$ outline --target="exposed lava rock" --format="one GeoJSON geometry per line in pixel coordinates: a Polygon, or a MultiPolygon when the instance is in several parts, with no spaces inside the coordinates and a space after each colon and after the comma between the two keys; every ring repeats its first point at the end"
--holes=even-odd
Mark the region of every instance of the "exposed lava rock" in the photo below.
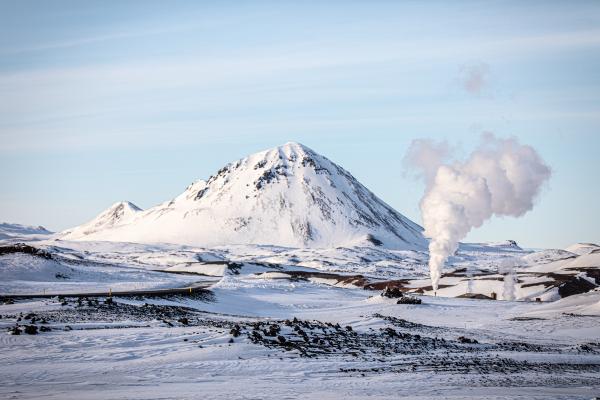
{"type": "Polygon", "coordinates": [[[590,268],[585,271],[587,277],[594,279],[595,283],[598,285],[600,285],[600,269],[590,268]]]}
{"type": "Polygon", "coordinates": [[[12,328],[9,329],[9,333],[12,335],[19,335],[23,332],[22,331],[18,325],[17,325],[12,328]]]}
{"type": "Polygon", "coordinates": [[[581,277],[575,277],[562,284],[558,288],[558,293],[562,298],[578,294],[585,293],[596,288],[597,286],[586,279],[581,277]]]}
{"type": "Polygon", "coordinates": [[[38,329],[37,326],[33,325],[26,325],[24,331],[25,333],[30,335],[34,335],[38,333],[38,329]]]}
{"type": "Polygon", "coordinates": [[[397,287],[386,287],[381,294],[382,297],[393,298],[400,298],[404,297],[404,293],[397,287]]]}
{"type": "Polygon", "coordinates": [[[235,324],[231,330],[230,329],[230,334],[234,337],[238,337],[240,335],[241,331],[241,327],[237,324],[236,325],[235,324]]]}
{"type": "Polygon", "coordinates": [[[475,344],[479,343],[477,340],[468,338],[463,336],[459,336],[457,340],[461,343],[475,344]]]}
{"type": "Polygon", "coordinates": [[[421,304],[422,302],[422,300],[418,298],[410,296],[404,296],[398,300],[396,304],[415,304],[413,305],[421,304]]]}
{"type": "Polygon", "coordinates": [[[238,275],[240,274],[240,271],[243,266],[243,263],[235,262],[228,261],[227,263],[226,261],[227,267],[227,269],[233,273],[233,274],[238,275]]]}
{"type": "Polygon", "coordinates": [[[384,243],[371,234],[368,234],[366,238],[366,240],[375,245],[376,246],[382,246],[383,244],[384,243]]]}
{"type": "Polygon", "coordinates": [[[44,250],[33,247],[24,243],[17,243],[13,245],[0,246],[0,255],[10,254],[15,253],[22,253],[40,257],[47,259],[51,259],[52,257],[50,253],[44,250]]]}
{"type": "Polygon", "coordinates": [[[388,287],[393,288],[391,287],[403,288],[410,281],[402,279],[404,280],[392,280],[373,282],[364,284],[363,287],[366,290],[380,290],[378,291],[384,290],[388,287]]]}
{"type": "Polygon", "coordinates": [[[256,189],[259,190],[264,186],[268,184],[277,179],[277,173],[270,169],[268,169],[256,180],[255,185],[256,189]]]}
{"type": "Polygon", "coordinates": [[[274,337],[278,335],[280,333],[281,329],[278,324],[273,324],[275,325],[270,325],[268,329],[263,330],[263,333],[266,335],[264,336],[274,337]]]}
{"type": "Polygon", "coordinates": [[[199,200],[200,199],[205,195],[208,190],[208,188],[204,188],[200,190],[199,190],[196,195],[195,200],[199,200]]]}

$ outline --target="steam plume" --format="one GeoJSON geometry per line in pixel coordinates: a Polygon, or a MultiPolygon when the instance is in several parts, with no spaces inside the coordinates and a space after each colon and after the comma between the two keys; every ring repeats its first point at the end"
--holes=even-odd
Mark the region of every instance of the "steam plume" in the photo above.
{"type": "Polygon", "coordinates": [[[504,300],[511,301],[515,299],[516,295],[517,278],[515,274],[515,268],[518,263],[518,258],[508,258],[500,262],[498,268],[498,273],[504,275],[503,282],[503,288],[502,299],[504,300]]]}
{"type": "Polygon", "coordinates": [[[449,256],[455,252],[459,243],[469,232],[473,228],[477,228],[494,215],[519,217],[531,210],[544,182],[548,180],[551,174],[550,169],[532,147],[520,144],[516,138],[503,139],[497,138],[492,134],[487,133],[482,136],[481,144],[465,161],[443,162],[448,147],[423,140],[414,141],[409,149],[405,160],[419,170],[426,181],[426,190],[420,205],[426,236],[430,237],[429,250],[429,266],[433,289],[437,290],[443,266],[449,256]]]}

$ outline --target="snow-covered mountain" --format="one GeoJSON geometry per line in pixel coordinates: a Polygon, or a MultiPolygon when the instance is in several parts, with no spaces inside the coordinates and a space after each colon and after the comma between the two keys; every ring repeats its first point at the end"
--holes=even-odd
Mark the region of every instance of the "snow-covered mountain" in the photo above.
{"type": "Polygon", "coordinates": [[[108,230],[131,222],[136,214],[137,214],[143,211],[134,204],[126,201],[122,201],[114,204],[106,210],[101,213],[91,221],[79,226],[63,232],[65,238],[80,238],[92,235],[96,233],[101,233],[108,230]]]}
{"type": "Polygon", "coordinates": [[[295,247],[333,247],[365,244],[400,249],[424,249],[426,244],[421,227],[397,212],[362,185],[346,170],[301,144],[291,142],[284,145],[254,154],[225,166],[207,180],[200,180],[189,186],[183,193],[172,200],[143,211],[130,203],[118,203],[88,223],[64,232],[64,240],[101,240],[149,243],[161,242],[207,246],[238,244],[264,244],[295,247]]]}
{"type": "Polygon", "coordinates": [[[30,226],[12,223],[0,223],[0,240],[3,239],[18,238],[27,236],[38,235],[49,235],[53,233],[42,226],[30,226]]]}

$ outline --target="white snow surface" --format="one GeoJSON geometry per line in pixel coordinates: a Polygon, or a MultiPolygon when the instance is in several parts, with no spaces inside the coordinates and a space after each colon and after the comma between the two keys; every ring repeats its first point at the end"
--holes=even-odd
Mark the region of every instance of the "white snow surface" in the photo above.
{"type": "Polygon", "coordinates": [[[106,263],[86,263],[77,258],[67,259],[50,260],[26,254],[13,254],[0,256],[0,294],[55,294],[106,292],[112,291],[191,287],[204,279],[202,277],[191,275],[165,274],[150,270],[106,263]]]}
{"type": "MultiPolygon", "coordinates": [[[[413,362],[416,367],[426,359],[415,355],[396,354],[387,361],[367,361],[343,354],[328,358],[301,358],[298,354],[258,346],[242,336],[231,343],[229,330],[183,325],[168,327],[160,321],[142,323],[131,320],[118,324],[107,322],[71,322],[67,332],[62,324],[52,324],[53,331],[33,336],[0,334],[1,352],[0,397],[23,399],[265,399],[364,399],[412,398],[421,399],[536,399],[559,398],[590,399],[598,393],[591,373],[555,375],[549,373],[488,374],[481,377],[474,373],[438,372],[417,369],[413,372],[396,372],[387,369],[396,364],[413,362]],[[373,368],[378,372],[356,373],[340,372],[342,368],[373,368]],[[588,383],[568,383],[575,378],[588,383]]],[[[391,325],[374,315],[380,314],[434,327],[432,332],[420,334],[452,341],[461,336],[475,338],[484,344],[515,341],[570,348],[597,340],[597,317],[564,315],[564,311],[574,311],[572,304],[555,303],[555,308],[531,302],[503,302],[422,296],[424,304],[418,306],[402,305],[360,289],[337,288],[305,282],[292,283],[280,280],[262,281],[229,276],[213,288],[216,302],[208,303],[192,300],[116,300],[141,307],[145,303],[184,306],[206,312],[207,317],[231,320],[270,321],[294,317],[352,326],[356,332],[376,332],[391,325]]],[[[598,364],[600,356],[596,354],[524,353],[503,353],[499,359],[509,356],[535,364],[542,362],[572,362],[598,364]]],[[[62,309],[55,300],[21,302],[11,305],[0,305],[2,315],[62,309]]],[[[585,295],[587,310],[599,301],[596,294],[585,295]]],[[[451,354],[441,353],[432,357],[456,357],[451,354]]],[[[0,328],[6,328],[9,324],[1,321],[0,328]]]]}
{"type": "MultiPolygon", "coordinates": [[[[537,272],[568,272],[569,270],[574,271],[589,268],[600,268],[600,252],[594,252],[590,253],[585,253],[579,256],[575,255],[565,257],[561,254],[554,259],[544,259],[548,262],[534,262],[526,270],[537,272]]],[[[527,262],[532,260],[526,256],[527,262]]]]}
{"type": "Polygon", "coordinates": [[[284,145],[254,154],[227,165],[206,181],[200,180],[189,186],[183,193],[172,200],[143,211],[128,203],[118,203],[88,223],[64,232],[63,240],[102,240],[145,243],[172,243],[208,247],[220,245],[255,244],[294,247],[327,248],[341,246],[380,244],[388,248],[408,250],[422,250],[427,246],[421,227],[394,210],[357,181],[349,172],[303,145],[291,142],[284,145]]]}
{"type": "Polygon", "coordinates": [[[596,244],[592,243],[576,243],[566,248],[567,251],[581,255],[588,254],[594,251],[600,251],[600,246],[596,244]]]}
{"type": "MultiPolygon", "coordinates": [[[[521,342],[554,348],[558,351],[499,352],[499,362],[507,358],[526,361],[532,365],[570,363],[600,365],[600,353],[577,352],[579,348],[598,342],[600,307],[600,291],[593,291],[555,301],[558,289],[542,285],[549,278],[530,269],[556,264],[556,271],[575,275],[580,271],[569,267],[594,268],[598,260],[596,253],[580,255],[558,251],[531,252],[511,245],[463,244],[450,259],[436,297],[426,288],[421,305],[399,305],[376,292],[338,283],[336,279],[319,277],[292,281],[285,273],[291,271],[360,274],[370,279],[408,279],[407,289],[431,287],[427,272],[427,252],[362,245],[332,248],[288,247],[268,245],[233,245],[210,247],[170,244],[146,244],[104,241],[69,241],[47,236],[34,238],[27,243],[52,253],[52,259],[19,253],[0,255],[0,294],[72,293],[188,287],[203,282],[212,282],[212,302],[184,297],[158,298],[115,298],[115,302],[143,308],[145,304],[180,306],[205,313],[205,317],[225,321],[271,321],[296,318],[350,326],[358,333],[374,333],[394,326],[377,315],[399,318],[425,327],[411,333],[454,342],[461,336],[477,339],[483,347],[494,343],[521,342]],[[519,281],[514,289],[516,301],[498,301],[455,298],[468,292],[503,297],[504,277],[498,270],[504,264],[514,266],[513,272],[519,281]],[[541,285],[525,287],[521,285],[537,282],[541,285]],[[528,301],[540,297],[543,302],[528,301]]],[[[172,328],[159,319],[141,321],[130,315],[118,320],[50,321],[51,331],[38,334],[13,336],[6,333],[20,314],[78,310],[76,305],[61,306],[59,299],[30,300],[0,305],[0,398],[43,399],[297,399],[385,399],[389,398],[454,399],[592,398],[600,385],[596,372],[564,371],[503,373],[435,372],[418,366],[431,360],[445,360],[465,356],[445,352],[421,354],[392,354],[381,360],[358,358],[344,347],[335,357],[303,358],[298,353],[260,346],[242,335],[232,342],[229,328],[184,325],[172,319],[172,328]],[[395,365],[415,365],[413,372],[394,372],[395,365]],[[341,371],[354,368],[365,369],[367,373],[341,371]]]]}

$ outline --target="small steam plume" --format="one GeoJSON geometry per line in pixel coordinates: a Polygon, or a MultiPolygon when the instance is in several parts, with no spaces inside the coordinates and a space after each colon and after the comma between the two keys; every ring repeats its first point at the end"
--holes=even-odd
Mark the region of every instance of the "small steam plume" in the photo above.
{"type": "Polygon", "coordinates": [[[502,261],[498,267],[498,273],[504,275],[503,280],[503,287],[502,300],[512,301],[516,298],[516,294],[517,278],[515,274],[515,268],[519,261],[515,258],[510,258],[502,261]]]}
{"type": "Polygon", "coordinates": [[[473,293],[473,282],[472,275],[471,273],[467,273],[467,286],[466,293],[473,293]]]}
{"type": "Polygon", "coordinates": [[[430,238],[429,249],[429,266],[433,289],[437,290],[443,266],[449,256],[457,250],[459,242],[467,235],[472,228],[477,228],[494,215],[519,217],[531,210],[543,184],[550,178],[551,171],[533,148],[519,143],[516,138],[503,139],[497,138],[492,133],[485,133],[478,148],[464,161],[447,162],[448,156],[448,146],[438,144],[425,140],[413,141],[405,158],[406,162],[418,170],[426,182],[426,191],[420,203],[425,235],[430,238]]]}

